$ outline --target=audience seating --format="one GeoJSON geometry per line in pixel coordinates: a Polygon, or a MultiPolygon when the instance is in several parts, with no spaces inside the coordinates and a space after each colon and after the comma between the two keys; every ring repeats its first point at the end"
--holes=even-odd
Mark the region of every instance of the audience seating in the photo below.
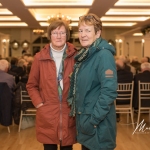
{"type": "Polygon", "coordinates": [[[150,83],[142,82],[138,81],[138,86],[139,84],[138,88],[139,86],[139,101],[138,116],[137,122],[139,125],[140,118],[140,114],[143,113],[149,113],[149,122],[150,120],[150,83]]]}
{"type": "Polygon", "coordinates": [[[134,128],[133,113],[132,101],[133,97],[133,87],[134,85],[132,80],[132,83],[118,83],[118,91],[117,89],[118,95],[115,101],[116,111],[116,113],[121,113],[119,114],[126,113],[127,115],[127,122],[129,122],[129,113],[131,116],[131,120],[133,128],[134,128]]]}
{"type": "Polygon", "coordinates": [[[12,125],[12,104],[13,94],[8,86],[9,85],[5,82],[0,82],[0,124],[7,127],[8,131],[9,134],[10,132],[10,130],[9,126],[12,125]]]}
{"type": "MultiPolygon", "coordinates": [[[[27,107],[24,111],[22,107],[21,112],[19,125],[18,132],[20,132],[22,120],[23,118],[23,116],[31,116],[36,115],[36,108],[34,107],[29,108],[31,107],[27,107]]],[[[21,89],[21,105],[24,106],[22,105],[26,103],[27,104],[31,104],[32,102],[30,98],[30,96],[29,96],[27,91],[21,89]]]]}

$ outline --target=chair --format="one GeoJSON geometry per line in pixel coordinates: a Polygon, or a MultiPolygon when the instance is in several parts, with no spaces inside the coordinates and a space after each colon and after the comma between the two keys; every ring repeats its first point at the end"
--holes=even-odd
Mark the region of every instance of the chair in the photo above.
{"type": "Polygon", "coordinates": [[[149,113],[149,122],[150,120],[150,83],[147,83],[138,81],[139,95],[139,103],[138,114],[138,118],[137,122],[139,125],[140,115],[142,113],[149,113]]]}
{"type": "Polygon", "coordinates": [[[10,130],[9,126],[12,125],[12,106],[13,94],[11,92],[10,88],[9,88],[7,83],[5,82],[0,82],[0,124],[7,127],[8,131],[9,134],[10,132],[10,130]]]}
{"type": "Polygon", "coordinates": [[[133,128],[134,128],[133,113],[132,101],[133,93],[133,88],[134,86],[133,81],[130,83],[118,83],[118,91],[117,89],[118,95],[115,101],[116,111],[116,113],[126,113],[127,115],[127,124],[129,121],[129,113],[131,116],[131,120],[133,128]]]}
{"type": "Polygon", "coordinates": [[[20,117],[19,125],[18,132],[20,132],[22,120],[23,118],[23,116],[32,116],[36,115],[36,109],[32,104],[32,100],[31,102],[30,96],[29,96],[27,91],[21,89],[21,108],[22,106],[20,117]]]}

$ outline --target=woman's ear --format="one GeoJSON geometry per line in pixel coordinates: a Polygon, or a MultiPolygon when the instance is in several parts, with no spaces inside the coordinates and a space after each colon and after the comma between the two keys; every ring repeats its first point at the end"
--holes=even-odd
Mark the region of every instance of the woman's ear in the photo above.
{"type": "Polygon", "coordinates": [[[99,38],[101,34],[101,30],[99,30],[98,32],[97,30],[96,37],[99,38]]]}

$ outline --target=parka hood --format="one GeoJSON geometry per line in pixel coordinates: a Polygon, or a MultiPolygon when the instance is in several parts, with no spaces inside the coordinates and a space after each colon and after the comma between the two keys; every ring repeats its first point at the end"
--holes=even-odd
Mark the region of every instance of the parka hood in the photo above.
{"type": "Polygon", "coordinates": [[[116,50],[115,50],[114,46],[110,45],[107,41],[101,38],[99,39],[100,41],[100,47],[98,48],[102,49],[106,49],[109,50],[114,56],[116,54],[116,50]]]}
{"type": "Polygon", "coordinates": [[[114,47],[112,45],[108,44],[108,43],[105,39],[99,38],[88,48],[90,48],[89,55],[90,55],[97,51],[104,50],[109,50],[114,56],[116,52],[116,51],[114,47]],[[95,42],[99,44],[96,45],[94,44],[95,42]]]}

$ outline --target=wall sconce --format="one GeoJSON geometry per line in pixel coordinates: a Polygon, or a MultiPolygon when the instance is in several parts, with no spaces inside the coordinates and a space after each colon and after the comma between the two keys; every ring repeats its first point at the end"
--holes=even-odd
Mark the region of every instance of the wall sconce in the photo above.
{"type": "Polygon", "coordinates": [[[18,41],[14,40],[14,41],[10,43],[12,43],[12,47],[15,51],[16,50],[18,49],[20,45],[18,41]]]}
{"type": "Polygon", "coordinates": [[[7,43],[6,39],[3,39],[2,41],[3,45],[6,45],[6,41],[7,43]]]}
{"type": "Polygon", "coordinates": [[[27,50],[29,47],[29,42],[25,40],[25,41],[22,42],[21,47],[25,50],[27,50]]]}

